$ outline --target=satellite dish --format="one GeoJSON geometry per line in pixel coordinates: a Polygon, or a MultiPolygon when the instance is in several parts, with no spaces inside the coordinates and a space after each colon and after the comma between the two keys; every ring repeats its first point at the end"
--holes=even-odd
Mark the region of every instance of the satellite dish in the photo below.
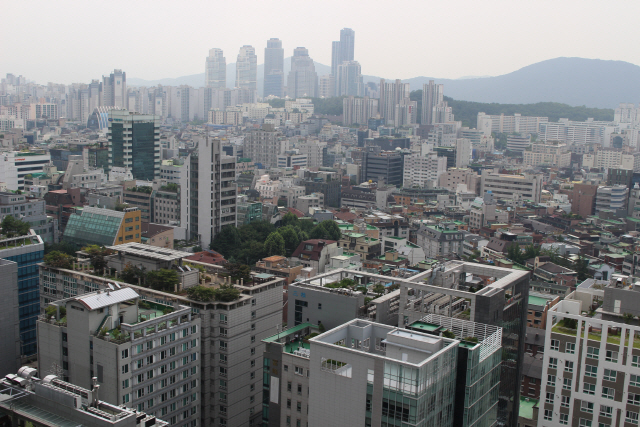
{"type": "Polygon", "coordinates": [[[191,271],[191,268],[189,266],[185,266],[185,268],[189,271],[191,271]]]}
{"type": "Polygon", "coordinates": [[[111,290],[115,290],[114,286],[110,283],[107,284],[107,285],[111,290]]]}
{"type": "Polygon", "coordinates": [[[178,266],[178,269],[182,272],[184,272],[184,269],[182,267],[178,266]]]}
{"type": "Polygon", "coordinates": [[[121,289],[121,287],[118,283],[114,283],[115,286],[119,289],[121,289]]]}

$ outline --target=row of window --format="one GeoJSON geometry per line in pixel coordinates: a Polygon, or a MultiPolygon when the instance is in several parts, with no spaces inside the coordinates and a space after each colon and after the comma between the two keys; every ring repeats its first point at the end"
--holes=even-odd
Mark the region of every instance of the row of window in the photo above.
{"type": "MultiPolygon", "coordinates": [[[[632,411],[626,411],[625,418],[625,422],[638,425],[639,421],[639,413],[632,411]]],[[[601,406],[600,416],[611,418],[612,408],[605,406],[601,406]],[[610,410],[611,412],[603,412],[603,408],[606,410],[610,410]]],[[[591,419],[579,418],[579,427],[593,427],[593,423],[591,419]]],[[[559,423],[562,425],[569,425],[569,414],[561,413],[559,415],[559,423]]],[[[553,421],[553,410],[545,409],[544,414],[544,420],[553,421]]],[[[597,427],[609,427],[610,424],[599,422],[597,427]]],[[[593,404],[589,403],[591,406],[591,412],[593,412],[593,404]]],[[[588,403],[587,401],[582,403],[588,403]]],[[[584,407],[582,408],[584,412],[584,407]]]]}

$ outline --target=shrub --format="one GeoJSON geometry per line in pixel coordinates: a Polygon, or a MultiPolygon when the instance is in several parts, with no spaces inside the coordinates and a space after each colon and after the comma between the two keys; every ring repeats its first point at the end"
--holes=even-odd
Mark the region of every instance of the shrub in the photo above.
{"type": "Polygon", "coordinates": [[[442,334],[442,336],[446,338],[450,338],[452,339],[456,338],[455,334],[451,331],[449,330],[445,330],[442,334]]]}

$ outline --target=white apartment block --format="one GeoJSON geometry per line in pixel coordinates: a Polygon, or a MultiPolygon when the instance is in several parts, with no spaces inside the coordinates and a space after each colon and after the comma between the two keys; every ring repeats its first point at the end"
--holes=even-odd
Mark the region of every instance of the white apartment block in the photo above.
{"type": "Polygon", "coordinates": [[[323,149],[326,148],[327,144],[326,142],[322,142],[318,140],[306,140],[295,144],[295,148],[298,149],[300,154],[305,154],[307,157],[307,163],[308,167],[323,167],[323,149]]]}
{"type": "Polygon", "coordinates": [[[61,372],[66,381],[89,389],[95,376],[100,387],[100,397],[105,400],[154,415],[166,420],[172,425],[200,426],[200,391],[201,387],[200,350],[200,317],[192,313],[190,306],[168,306],[140,301],[140,295],[130,287],[113,290],[98,291],[53,302],[57,314],[51,317],[43,314],[38,321],[38,360],[40,372],[61,372]],[[63,307],[67,313],[60,313],[63,307]]]}
{"type": "Polygon", "coordinates": [[[363,125],[367,123],[369,118],[378,116],[378,99],[370,99],[369,97],[359,98],[355,98],[352,96],[347,98],[343,99],[343,122],[346,127],[353,124],[358,124],[363,125]]]}
{"type": "Polygon", "coordinates": [[[568,150],[566,144],[554,142],[555,143],[542,143],[532,144],[530,150],[523,150],[523,164],[531,166],[546,165],[561,168],[570,166],[571,154],[568,150]]]}
{"type": "Polygon", "coordinates": [[[538,422],[538,427],[552,427],[569,425],[582,427],[591,426],[633,426],[639,424],[640,397],[640,326],[595,318],[587,314],[591,309],[591,305],[602,299],[608,290],[579,289],[549,309],[543,360],[538,422]]]}
{"type": "Polygon", "coordinates": [[[499,199],[507,199],[515,201],[532,200],[535,204],[540,202],[542,186],[542,175],[537,174],[509,175],[483,170],[481,178],[481,194],[485,194],[487,191],[491,191],[494,196],[499,199]]]}
{"type": "Polygon", "coordinates": [[[425,156],[418,154],[414,154],[405,157],[403,186],[408,188],[415,187],[423,188],[429,186],[434,187],[437,182],[439,177],[447,171],[447,157],[438,157],[437,153],[430,153],[425,156]]]}
{"type": "Polygon", "coordinates": [[[640,108],[636,107],[633,103],[620,103],[617,109],[615,109],[614,116],[614,122],[619,123],[625,123],[634,124],[640,122],[640,108]]]}
{"type": "Polygon", "coordinates": [[[600,122],[590,119],[584,122],[577,122],[566,119],[561,119],[557,122],[541,122],[538,128],[538,140],[545,142],[550,141],[559,141],[564,142],[568,145],[577,145],[584,144],[588,145],[595,144],[600,144],[604,147],[609,147],[610,135],[614,133],[620,133],[620,126],[615,123],[609,122],[600,122]]]}
{"type": "Polygon", "coordinates": [[[634,172],[640,172],[640,153],[625,153],[621,150],[611,149],[597,150],[595,153],[583,154],[582,165],[583,167],[596,168],[617,168],[634,170],[634,172]]]}
{"type": "Polygon", "coordinates": [[[548,122],[548,117],[543,117],[523,116],[520,114],[514,114],[513,116],[497,115],[488,115],[479,111],[477,118],[477,129],[482,131],[486,135],[491,135],[491,133],[513,133],[528,134],[537,133],[539,124],[548,122]]]}

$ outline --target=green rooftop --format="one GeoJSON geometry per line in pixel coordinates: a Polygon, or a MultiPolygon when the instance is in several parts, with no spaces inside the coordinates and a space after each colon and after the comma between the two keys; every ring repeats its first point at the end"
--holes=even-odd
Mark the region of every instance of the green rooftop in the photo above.
{"type": "Polygon", "coordinates": [[[546,304],[550,299],[533,295],[529,295],[528,300],[528,304],[530,305],[545,306],[546,304]]]}
{"type": "Polygon", "coordinates": [[[433,332],[441,328],[443,328],[439,325],[420,321],[417,321],[411,324],[410,323],[410,327],[417,329],[423,330],[429,332],[433,332]]]}
{"type": "Polygon", "coordinates": [[[519,416],[528,419],[533,419],[533,408],[538,404],[538,400],[530,398],[521,397],[519,405],[519,416]]]}

